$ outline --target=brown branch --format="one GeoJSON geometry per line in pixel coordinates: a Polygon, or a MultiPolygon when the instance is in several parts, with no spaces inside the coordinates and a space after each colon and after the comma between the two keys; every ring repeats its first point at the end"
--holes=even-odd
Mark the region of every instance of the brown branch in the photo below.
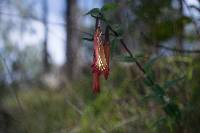
{"type": "MultiPolygon", "coordinates": [[[[120,39],[120,42],[129,55],[130,57],[134,57],[130,50],[128,48],[123,39],[120,39]]],[[[145,74],[146,74],[145,70],[144,69],[140,63],[136,60],[135,61],[135,62],[139,69],[145,74]]],[[[110,30],[113,32],[116,37],[119,37],[119,34],[109,25],[110,30]]]]}
{"type": "MultiPolygon", "coordinates": [[[[143,67],[135,57],[135,62],[137,66],[140,70],[145,76],[148,81],[149,79],[149,83],[150,82],[152,86],[156,84],[155,83],[150,77],[146,75],[146,72],[144,68],[143,67]]],[[[120,39],[120,42],[129,55],[129,56],[133,58],[134,57],[132,53],[129,49],[125,43],[123,39],[120,39]]],[[[116,37],[119,37],[119,34],[108,24],[109,29],[113,32],[116,37]]]]}

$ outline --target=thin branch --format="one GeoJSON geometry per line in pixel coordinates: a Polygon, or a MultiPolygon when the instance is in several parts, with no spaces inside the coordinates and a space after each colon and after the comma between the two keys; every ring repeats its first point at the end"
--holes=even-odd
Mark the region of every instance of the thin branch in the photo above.
{"type": "Polygon", "coordinates": [[[180,52],[178,53],[183,53],[194,54],[192,53],[196,54],[194,53],[199,54],[200,54],[200,50],[193,50],[181,49],[168,47],[163,45],[158,44],[154,46],[165,49],[169,51],[180,52]]]}
{"type": "MultiPolygon", "coordinates": [[[[192,18],[192,22],[196,31],[197,34],[200,38],[200,33],[197,22],[193,19],[195,18],[192,18]]],[[[193,12],[192,14],[191,8],[187,3],[185,0],[183,0],[183,2],[188,10],[190,14],[191,17],[193,17],[193,12]]]]}
{"type": "Polygon", "coordinates": [[[159,48],[162,48],[166,50],[180,53],[195,54],[200,54],[200,50],[190,50],[186,49],[174,48],[166,46],[159,44],[154,44],[152,40],[149,38],[143,33],[141,33],[142,37],[146,40],[151,42],[153,44],[151,45],[159,48]]]}
{"type": "Polygon", "coordinates": [[[93,35],[92,33],[84,32],[86,31],[81,31],[82,33],[90,36],[94,36],[93,35]]]}
{"type": "MultiPolygon", "coordinates": [[[[130,50],[128,48],[123,39],[120,39],[120,42],[129,55],[130,57],[134,57],[130,50]]],[[[136,60],[135,61],[135,62],[139,69],[145,74],[146,74],[145,70],[144,69],[140,63],[136,60]]],[[[119,37],[119,34],[109,25],[110,30],[113,32],[116,37],[119,37]]]]}
{"type": "MultiPolygon", "coordinates": [[[[17,104],[22,115],[26,113],[25,112],[23,108],[22,104],[19,97],[17,93],[14,89],[15,88],[12,88],[9,84],[8,88],[10,92],[14,97],[16,101],[16,105],[17,104]]],[[[9,68],[7,63],[6,60],[0,52],[0,58],[3,60],[1,60],[3,65],[5,69],[5,71],[7,71],[9,77],[13,82],[14,79],[9,68]]],[[[25,133],[28,133],[28,126],[26,126],[24,127],[25,133]]]]}
{"type": "MultiPolygon", "coordinates": [[[[9,86],[8,88],[10,91],[14,96],[18,105],[21,112],[23,115],[24,111],[22,105],[17,93],[13,88],[9,86]]],[[[9,79],[13,81],[14,79],[7,64],[6,60],[2,55],[0,52],[0,56],[2,60],[1,59],[3,66],[4,64],[5,71],[7,71],[9,78],[9,79]]]]}
{"type": "Polygon", "coordinates": [[[199,12],[200,12],[200,8],[197,7],[193,5],[189,6],[189,7],[194,9],[198,11],[199,12]]]}
{"type": "Polygon", "coordinates": [[[77,112],[81,115],[83,114],[83,112],[71,102],[71,101],[66,98],[65,97],[65,102],[69,105],[77,112]]]}
{"type": "Polygon", "coordinates": [[[124,120],[121,122],[115,125],[109,132],[112,132],[114,130],[124,126],[125,125],[130,124],[128,123],[134,122],[139,118],[135,116],[133,117],[132,117],[128,119],[124,120]]]}
{"type": "Polygon", "coordinates": [[[80,126],[78,126],[74,128],[70,131],[68,132],[71,133],[76,133],[80,132],[81,129],[80,126]]]}
{"type": "MultiPolygon", "coordinates": [[[[35,21],[37,21],[43,23],[43,20],[35,16],[29,15],[19,15],[11,13],[7,13],[7,12],[0,11],[0,14],[8,16],[20,18],[27,19],[31,19],[35,21]]],[[[66,25],[66,23],[64,22],[57,22],[49,21],[46,23],[53,25],[67,26],[66,25]]]]}

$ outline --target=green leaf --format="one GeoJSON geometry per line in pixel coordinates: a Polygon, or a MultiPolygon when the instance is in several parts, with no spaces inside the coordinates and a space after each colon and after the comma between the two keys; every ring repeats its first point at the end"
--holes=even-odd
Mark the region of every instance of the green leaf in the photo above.
{"type": "Polygon", "coordinates": [[[179,77],[175,79],[166,81],[163,85],[163,88],[167,89],[175,85],[180,81],[186,78],[184,77],[186,76],[181,76],[183,77],[179,77]]]}
{"type": "Polygon", "coordinates": [[[153,81],[157,80],[156,79],[155,72],[151,69],[146,72],[147,77],[151,79],[153,81]]]}
{"type": "Polygon", "coordinates": [[[117,9],[119,6],[117,3],[108,3],[104,5],[101,9],[101,11],[105,11],[104,12],[117,9]]]}
{"type": "Polygon", "coordinates": [[[155,94],[150,94],[145,96],[144,96],[141,101],[144,102],[148,101],[149,100],[154,98],[155,96],[155,94]]]}
{"type": "Polygon", "coordinates": [[[153,127],[158,127],[162,125],[167,122],[167,118],[168,117],[164,116],[160,118],[153,123],[153,127]]]}
{"type": "Polygon", "coordinates": [[[144,69],[146,72],[150,71],[153,65],[158,59],[159,58],[161,57],[160,56],[156,57],[155,57],[151,59],[146,63],[145,62],[144,69]]]}
{"type": "Polygon", "coordinates": [[[164,100],[164,96],[165,92],[164,89],[159,85],[157,84],[152,87],[152,91],[155,93],[155,97],[154,97],[156,101],[163,104],[165,101],[164,100]]]}
{"type": "Polygon", "coordinates": [[[156,84],[153,86],[153,89],[154,93],[158,95],[162,95],[162,97],[165,93],[164,90],[160,85],[156,84]]]}
{"type": "Polygon", "coordinates": [[[111,26],[113,30],[117,32],[120,36],[123,35],[123,31],[124,33],[123,28],[121,25],[117,24],[114,24],[111,26]]]}
{"type": "Polygon", "coordinates": [[[93,41],[93,38],[89,38],[83,37],[82,40],[91,41],[93,41]]]}
{"type": "Polygon", "coordinates": [[[156,62],[159,57],[160,59],[160,56],[156,57],[155,57],[151,59],[148,61],[147,62],[146,64],[145,62],[144,69],[145,71],[148,78],[149,78],[153,81],[155,81],[156,78],[155,73],[152,69],[153,64],[156,62]]]}
{"type": "Polygon", "coordinates": [[[88,12],[84,15],[98,16],[100,12],[100,9],[98,8],[94,8],[92,9],[88,12]]]}
{"type": "Polygon", "coordinates": [[[119,53],[119,47],[118,49],[119,40],[117,40],[116,36],[115,38],[111,38],[111,46],[110,44],[111,52],[111,57],[114,57],[114,55],[119,53]]]}
{"type": "Polygon", "coordinates": [[[164,110],[166,114],[172,118],[175,118],[176,120],[180,119],[181,115],[180,109],[179,108],[177,104],[173,102],[171,102],[169,103],[164,106],[164,110]]]}
{"type": "Polygon", "coordinates": [[[151,81],[148,80],[150,79],[144,79],[144,84],[148,86],[148,87],[152,87],[152,85],[151,81]]]}
{"type": "Polygon", "coordinates": [[[118,60],[123,61],[129,63],[135,62],[136,60],[136,58],[128,56],[123,56],[118,58],[120,59],[118,60]]]}
{"type": "Polygon", "coordinates": [[[121,56],[118,58],[121,62],[122,61],[129,63],[132,63],[136,61],[137,60],[139,60],[143,58],[145,56],[142,54],[137,54],[132,57],[130,56],[121,56]]]}

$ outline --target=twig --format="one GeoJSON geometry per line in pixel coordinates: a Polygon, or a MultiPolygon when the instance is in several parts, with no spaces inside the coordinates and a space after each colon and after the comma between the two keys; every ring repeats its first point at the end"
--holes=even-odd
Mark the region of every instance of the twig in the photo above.
{"type": "MultiPolygon", "coordinates": [[[[120,42],[125,49],[129,55],[130,57],[134,57],[130,50],[128,48],[123,39],[120,39],[120,42]]],[[[141,71],[145,74],[146,73],[144,69],[136,59],[135,61],[136,65],[138,66],[141,71]]],[[[110,30],[113,32],[116,37],[119,37],[119,34],[109,25],[110,30]]]]}
{"type": "Polygon", "coordinates": [[[65,102],[69,105],[76,111],[81,115],[84,113],[70,101],[66,98],[65,97],[65,102]]]}
{"type": "Polygon", "coordinates": [[[190,50],[186,49],[174,48],[166,46],[160,44],[156,44],[154,45],[153,41],[149,38],[143,33],[141,33],[141,34],[145,40],[150,41],[151,42],[153,46],[165,49],[169,51],[179,52],[180,53],[195,54],[200,54],[200,50],[190,50]]]}
{"type": "MultiPolygon", "coordinates": [[[[25,112],[24,110],[21,102],[16,91],[11,87],[10,86],[9,84],[8,89],[9,89],[11,94],[15,97],[16,102],[22,115],[26,113],[25,112]]],[[[11,82],[11,84],[14,79],[8,66],[6,60],[2,55],[0,52],[0,58],[2,58],[2,60],[1,60],[8,74],[10,80],[12,80],[11,82]]],[[[24,131],[25,129],[25,133],[28,133],[28,127],[27,126],[23,127],[25,128],[24,131]]]]}
{"type": "MultiPolygon", "coordinates": [[[[193,23],[195,29],[198,36],[200,37],[200,31],[199,31],[197,22],[193,19],[195,18],[192,18],[192,23],[193,23]]],[[[190,7],[185,0],[183,0],[183,2],[188,10],[191,16],[192,17],[193,17],[193,15],[191,11],[190,7]]]]}
{"type": "MultiPolygon", "coordinates": [[[[19,107],[22,114],[24,113],[22,105],[17,93],[12,87],[8,86],[8,87],[10,91],[14,96],[19,107]]],[[[1,60],[8,74],[10,80],[11,79],[13,82],[14,78],[13,78],[8,66],[5,58],[0,54],[0,57],[3,59],[1,60]]]]}
{"type": "MultiPolygon", "coordinates": [[[[35,16],[29,15],[20,15],[6,12],[0,11],[0,14],[8,16],[20,18],[27,19],[31,19],[35,21],[37,21],[43,23],[42,20],[43,22],[43,20],[35,16]]],[[[46,23],[54,25],[66,26],[66,23],[64,22],[57,22],[49,21],[46,23]]]]}
{"type": "Polygon", "coordinates": [[[71,133],[75,133],[80,132],[80,128],[81,130],[80,126],[78,126],[74,128],[70,131],[68,132],[71,133]]]}
{"type": "Polygon", "coordinates": [[[168,47],[163,45],[158,44],[154,46],[158,47],[171,51],[180,52],[178,53],[183,53],[194,54],[192,53],[200,54],[200,50],[193,50],[181,49],[168,47]]]}
{"type": "Polygon", "coordinates": [[[112,131],[121,127],[132,122],[136,121],[138,118],[135,116],[132,117],[128,119],[124,120],[121,122],[115,125],[109,132],[113,132],[112,131]]]}

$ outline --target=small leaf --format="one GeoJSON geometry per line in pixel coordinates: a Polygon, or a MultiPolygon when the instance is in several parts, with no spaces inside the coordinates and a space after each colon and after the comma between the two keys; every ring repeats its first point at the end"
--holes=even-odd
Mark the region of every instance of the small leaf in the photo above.
{"type": "Polygon", "coordinates": [[[153,81],[157,80],[156,79],[155,72],[151,69],[147,71],[146,72],[147,77],[151,79],[153,81]]]}
{"type": "Polygon", "coordinates": [[[129,62],[133,63],[131,62],[135,62],[136,59],[132,57],[128,56],[123,56],[118,58],[120,59],[118,60],[123,61],[128,63],[129,62]]]}
{"type": "Polygon", "coordinates": [[[104,5],[101,9],[101,11],[105,11],[103,12],[107,11],[114,10],[118,8],[120,6],[116,3],[108,3],[104,5]]]}
{"type": "Polygon", "coordinates": [[[150,94],[145,96],[144,96],[141,101],[144,102],[148,101],[149,99],[153,99],[155,96],[155,94],[150,94]]]}
{"type": "Polygon", "coordinates": [[[179,108],[177,104],[173,102],[171,102],[167,104],[164,106],[165,113],[172,118],[175,118],[176,120],[180,119],[181,115],[180,109],[179,108]]]}
{"type": "Polygon", "coordinates": [[[123,33],[124,32],[122,26],[118,24],[114,24],[111,26],[114,31],[115,31],[121,36],[123,33]]]}
{"type": "Polygon", "coordinates": [[[155,57],[151,59],[146,63],[145,62],[144,68],[147,73],[150,69],[151,71],[151,69],[153,65],[158,59],[159,58],[161,57],[159,56],[157,57],[155,57]]]}
{"type": "Polygon", "coordinates": [[[159,85],[157,84],[153,86],[152,89],[155,94],[155,97],[154,97],[156,101],[160,103],[164,103],[165,102],[164,99],[164,93],[165,95],[164,89],[159,85]]]}
{"type": "Polygon", "coordinates": [[[128,56],[123,56],[119,57],[119,60],[122,61],[129,63],[131,63],[135,62],[135,61],[140,59],[144,57],[142,54],[136,54],[138,55],[134,55],[134,57],[128,56]]]}
{"type": "Polygon", "coordinates": [[[89,38],[83,37],[82,40],[91,41],[93,41],[93,38],[89,38]]]}
{"type": "Polygon", "coordinates": [[[112,57],[117,49],[117,43],[116,39],[111,39],[111,55],[112,57]]]}
{"type": "Polygon", "coordinates": [[[156,84],[152,87],[152,88],[155,94],[163,96],[165,94],[164,90],[160,85],[156,84]]]}
{"type": "Polygon", "coordinates": [[[167,89],[177,84],[177,82],[181,81],[181,80],[185,79],[185,76],[181,76],[183,77],[178,77],[177,79],[169,80],[164,83],[163,88],[167,89]]]}
{"type": "Polygon", "coordinates": [[[152,84],[150,80],[148,79],[144,79],[144,84],[148,86],[148,87],[152,87],[152,84]]]}
{"type": "Polygon", "coordinates": [[[167,119],[167,118],[168,117],[164,116],[158,119],[158,120],[153,123],[153,127],[158,127],[165,123],[166,123],[167,119]]]}
{"type": "Polygon", "coordinates": [[[94,8],[92,9],[88,12],[84,15],[98,16],[100,12],[100,9],[98,8],[94,8]]]}

